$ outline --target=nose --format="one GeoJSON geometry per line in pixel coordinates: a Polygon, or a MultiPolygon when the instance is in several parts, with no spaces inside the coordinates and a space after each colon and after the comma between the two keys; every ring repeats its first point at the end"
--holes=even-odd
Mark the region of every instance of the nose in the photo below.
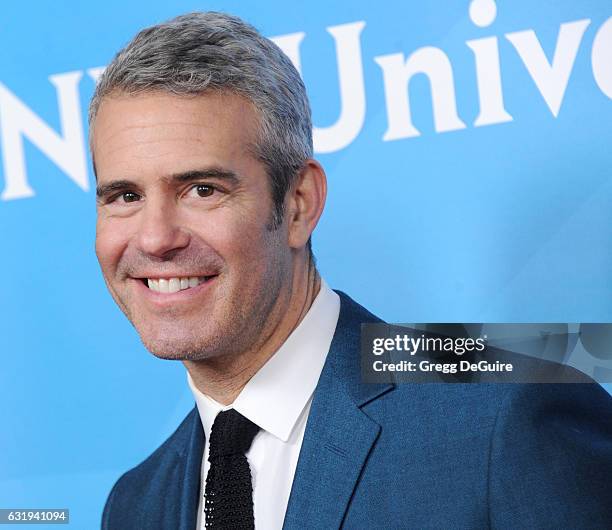
{"type": "Polygon", "coordinates": [[[172,202],[163,203],[151,200],[146,203],[142,210],[137,238],[137,246],[144,254],[160,258],[167,258],[172,256],[175,252],[188,246],[190,241],[189,233],[181,225],[176,206],[172,202]]]}

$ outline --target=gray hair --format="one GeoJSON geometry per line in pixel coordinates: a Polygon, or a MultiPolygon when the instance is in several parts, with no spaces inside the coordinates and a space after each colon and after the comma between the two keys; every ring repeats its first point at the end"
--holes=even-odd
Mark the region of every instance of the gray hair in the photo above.
{"type": "Polygon", "coordinates": [[[255,155],[267,166],[275,209],[271,227],[278,227],[282,221],[285,196],[306,161],[313,154],[311,112],[303,82],[295,67],[279,47],[259,33],[254,27],[231,15],[215,12],[196,12],[177,17],[166,22],[140,31],[114,58],[100,77],[89,108],[90,135],[102,98],[115,93],[131,94],[159,90],[178,95],[197,95],[209,91],[227,91],[237,93],[250,101],[258,111],[260,122],[259,136],[255,146],[255,155]]]}

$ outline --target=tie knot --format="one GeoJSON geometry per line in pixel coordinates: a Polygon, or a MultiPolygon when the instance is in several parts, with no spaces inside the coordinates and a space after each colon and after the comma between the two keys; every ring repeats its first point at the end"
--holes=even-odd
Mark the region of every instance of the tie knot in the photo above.
{"type": "Polygon", "coordinates": [[[244,455],[248,451],[255,436],[259,430],[259,427],[234,409],[230,409],[219,413],[216,417],[211,430],[209,456],[211,458],[240,454],[244,455]]]}

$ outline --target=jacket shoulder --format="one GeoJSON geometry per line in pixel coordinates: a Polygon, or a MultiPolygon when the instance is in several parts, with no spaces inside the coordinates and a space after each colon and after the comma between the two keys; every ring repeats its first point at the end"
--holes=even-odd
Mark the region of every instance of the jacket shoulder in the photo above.
{"type": "Polygon", "coordinates": [[[157,502],[160,498],[158,490],[162,489],[169,478],[174,476],[185,456],[194,426],[200,419],[195,407],[185,418],[174,432],[150,455],[142,462],[126,472],[116,481],[106,501],[102,517],[102,529],[138,528],[138,521],[144,521],[148,515],[148,510],[147,506],[149,502],[157,502]]]}

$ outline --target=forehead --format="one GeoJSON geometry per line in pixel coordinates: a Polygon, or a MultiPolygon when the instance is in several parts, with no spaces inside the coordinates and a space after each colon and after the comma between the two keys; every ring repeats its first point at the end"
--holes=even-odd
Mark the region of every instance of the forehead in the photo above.
{"type": "Polygon", "coordinates": [[[216,92],[186,97],[157,92],[132,95],[113,95],[102,99],[94,124],[92,142],[92,150],[99,178],[116,177],[119,171],[122,177],[129,177],[131,173],[174,173],[178,171],[191,169],[195,166],[212,165],[237,170],[236,166],[254,161],[254,147],[257,136],[259,121],[255,108],[247,99],[235,94],[216,92]]]}

